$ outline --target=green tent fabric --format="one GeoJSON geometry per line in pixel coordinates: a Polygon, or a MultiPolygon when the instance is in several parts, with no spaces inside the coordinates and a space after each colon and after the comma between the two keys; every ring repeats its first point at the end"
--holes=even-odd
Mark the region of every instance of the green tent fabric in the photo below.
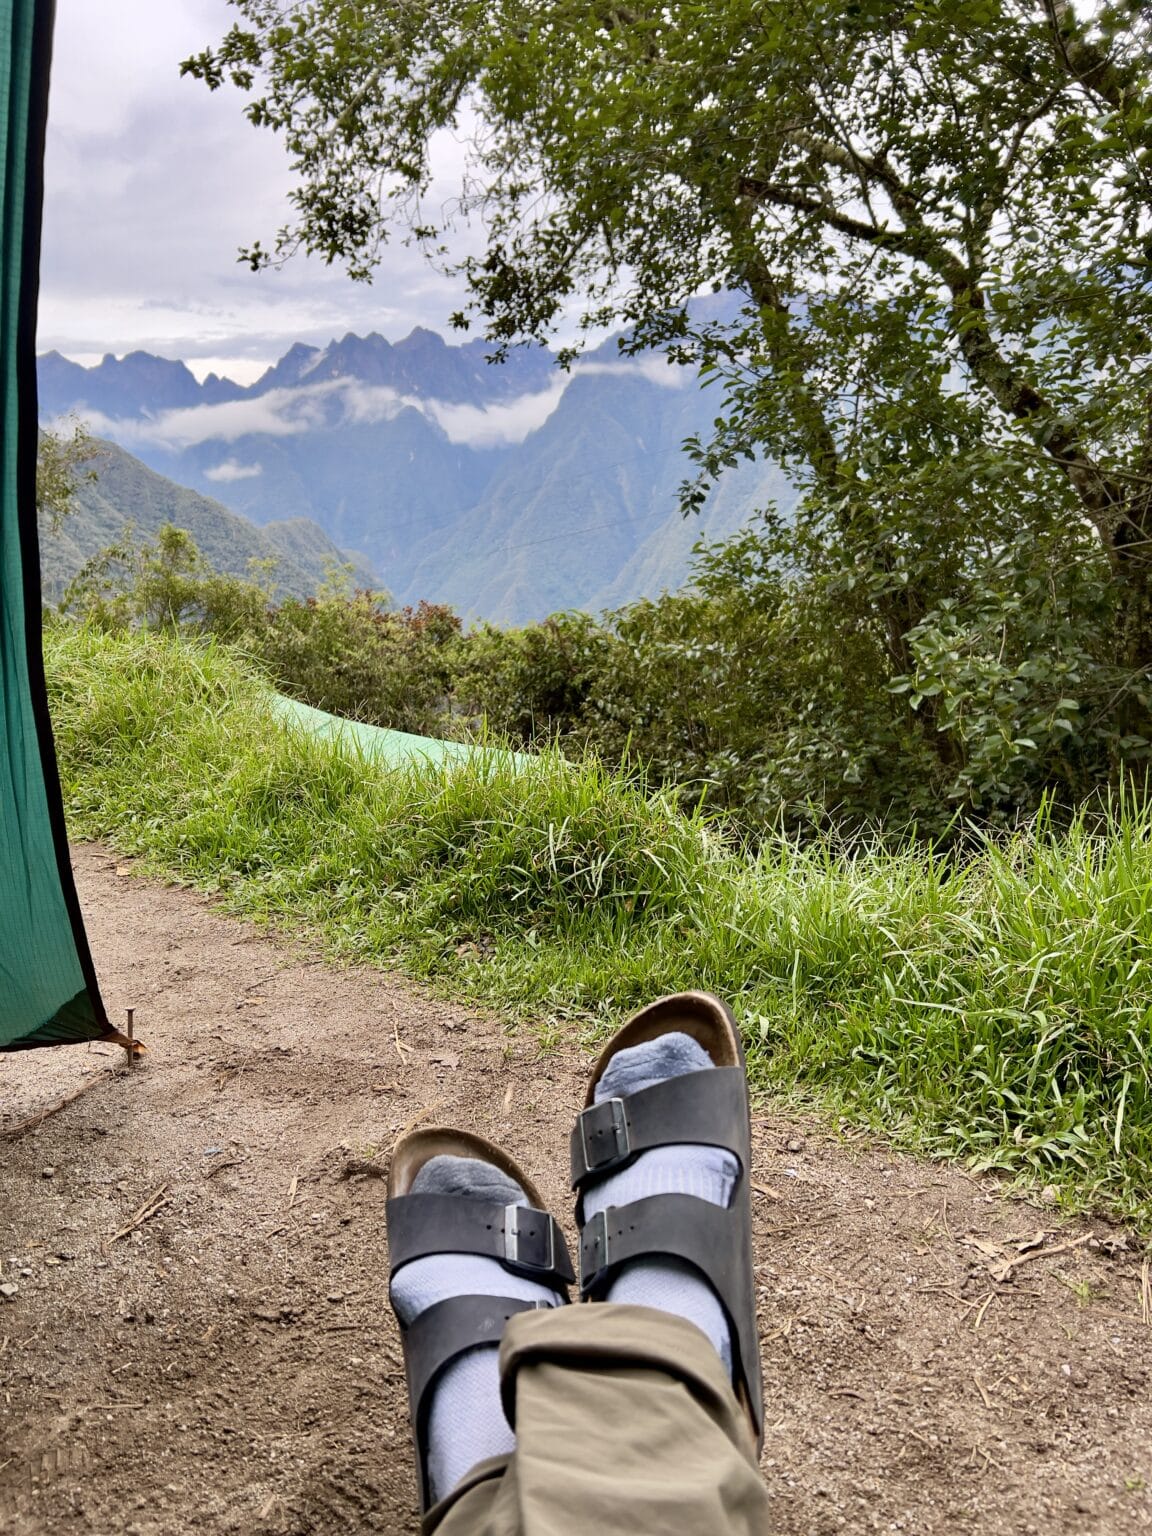
{"type": "Polygon", "coordinates": [[[37,428],[35,342],[45,126],[53,12],[52,0],[0,0],[0,509],[0,1050],[95,1039],[108,1029],[86,941],[70,865],[41,659],[39,563],[35,503],[37,428]]]}
{"type": "Polygon", "coordinates": [[[399,767],[409,762],[422,760],[438,766],[479,759],[495,766],[510,766],[520,769],[539,759],[507,750],[441,740],[369,725],[329,714],[282,695],[273,695],[273,708],[282,721],[313,736],[333,741],[387,767],[399,767]]]}

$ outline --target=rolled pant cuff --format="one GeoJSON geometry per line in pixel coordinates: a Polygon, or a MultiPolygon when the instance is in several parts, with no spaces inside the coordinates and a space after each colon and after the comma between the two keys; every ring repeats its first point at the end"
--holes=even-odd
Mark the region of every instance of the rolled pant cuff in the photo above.
{"type": "Polygon", "coordinates": [[[649,1530],[676,1536],[708,1530],[712,1536],[764,1536],[768,1529],[765,1490],[758,1473],[754,1431],[711,1342],[695,1325],[675,1315],[647,1307],[600,1303],[521,1313],[509,1319],[500,1347],[501,1394],[506,1417],[517,1433],[516,1452],[479,1463],[422,1519],[423,1536],[510,1536],[556,1536],[557,1532],[594,1530],[601,1536],[644,1536],[649,1530]],[[518,1397],[524,1397],[525,1423],[517,1427],[518,1397]]]}
{"type": "Polygon", "coordinates": [[[758,1464],[753,1429],[736,1399],[731,1382],[706,1334],[688,1320],[658,1309],[625,1304],[595,1303],[520,1314],[509,1320],[500,1347],[501,1398],[509,1424],[516,1429],[516,1379],[521,1368],[542,1360],[594,1369],[649,1368],[683,1382],[694,1399],[718,1421],[730,1425],[734,1419],[743,1420],[747,1429],[742,1448],[753,1467],[758,1464]]]}
{"type": "Polygon", "coordinates": [[[448,1494],[434,1504],[422,1517],[420,1526],[421,1536],[431,1536],[459,1502],[485,1483],[502,1478],[512,1458],[508,1454],[477,1462],[448,1494]]]}

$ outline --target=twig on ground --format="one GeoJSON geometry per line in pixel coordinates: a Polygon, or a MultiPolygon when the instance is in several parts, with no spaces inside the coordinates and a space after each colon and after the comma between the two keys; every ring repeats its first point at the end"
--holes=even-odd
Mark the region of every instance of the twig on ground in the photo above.
{"type": "Polygon", "coordinates": [[[170,1186],[166,1181],[140,1206],[128,1223],[104,1244],[105,1251],[118,1241],[140,1227],[165,1206],[171,1202],[171,1197],[168,1193],[170,1186]]]}
{"type": "Polygon", "coordinates": [[[989,1307],[996,1297],[996,1292],[989,1292],[980,1305],[973,1324],[973,1331],[977,1331],[979,1328],[989,1307]]]}
{"type": "Polygon", "coordinates": [[[72,1103],[100,1082],[115,1077],[116,1073],[110,1069],[101,1069],[97,1074],[79,1088],[45,1109],[13,1126],[0,1130],[0,1140],[10,1140],[37,1128],[43,1121],[59,1112],[72,1103]]]}
{"type": "Polygon", "coordinates": [[[1001,1264],[990,1270],[991,1277],[1000,1282],[1011,1281],[1015,1269],[1038,1260],[1050,1258],[1077,1249],[1092,1239],[1093,1233],[1087,1233],[1073,1240],[1046,1248],[1036,1248],[1007,1259],[1001,1264]]]}
{"type": "Polygon", "coordinates": [[[241,1166],[245,1160],[243,1159],[232,1159],[216,1163],[207,1170],[203,1176],[205,1180],[213,1178],[218,1173],[224,1169],[241,1166]]]}

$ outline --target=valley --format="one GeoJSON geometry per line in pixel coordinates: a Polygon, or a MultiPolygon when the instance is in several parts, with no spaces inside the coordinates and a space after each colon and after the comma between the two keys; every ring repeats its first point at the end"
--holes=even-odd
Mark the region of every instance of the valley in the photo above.
{"type": "MultiPolygon", "coordinates": [[[[775,465],[754,462],[724,476],[698,517],[681,516],[676,489],[692,467],[681,448],[685,438],[709,432],[721,395],[658,356],[624,360],[609,343],[565,374],[544,349],[519,349],[500,365],[485,361],[486,343],[451,344],[419,327],[401,342],[350,335],[321,349],[297,345],[248,388],[210,374],[200,382],[184,364],[137,352],[86,369],[53,352],[39,359],[40,411],[45,425],[74,415],[156,473],[248,520],[276,544],[307,542],[329,559],[332,552],[298,521],[310,523],[357,568],[357,579],[386,588],[399,603],[447,602],[465,618],[522,624],[570,607],[598,611],[682,585],[696,540],[726,538],[767,505],[790,506],[796,493],[775,465]]],[[[161,522],[145,506],[163,502],[172,521],[180,499],[134,474],[132,519],[141,530],[161,522]]],[[[117,479],[133,478],[117,460],[117,479]]],[[[245,554],[260,542],[246,533],[245,554]]],[[[108,483],[95,493],[112,502],[108,483]]]]}

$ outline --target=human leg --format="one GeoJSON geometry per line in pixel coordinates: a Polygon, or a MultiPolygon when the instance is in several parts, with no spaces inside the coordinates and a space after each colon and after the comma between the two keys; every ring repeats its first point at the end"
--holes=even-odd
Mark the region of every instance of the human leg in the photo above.
{"type": "MultiPolygon", "coordinates": [[[[754,1460],[762,1410],[751,1263],[749,1194],[750,1136],[742,1051],[731,1016],[715,998],[684,993],[651,1005],[618,1034],[600,1058],[573,1142],[573,1183],[579,1192],[583,1293],[599,1305],[544,1313],[508,1307],[502,1320],[502,1392],[506,1413],[518,1436],[515,1454],[476,1465],[425,1517],[424,1529],[448,1536],[639,1536],[706,1532],[721,1536],[766,1536],[768,1499],[754,1460]]],[[[422,1389],[413,1388],[413,1424],[421,1444],[422,1389]]]]}
{"type": "Polygon", "coordinates": [[[478,1462],[510,1453],[515,1441],[501,1406],[496,1352],[508,1318],[524,1310],[547,1310],[564,1304],[572,1272],[563,1238],[530,1182],[497,1147],[462,1132],[424,1130],[406,1137],[396,1149],[390,1170],[387,1214],[391,1265],[390,1295],[402,1332],[422,1509],[450,1490],[478,1462]]]}
{"type": "Polygon", "coordinates": [[[715,1350],[700,1330],[679,1316],[649,1308],[608,1303],[512,1317],[500,1350],[503,1395],[517,1438],[516,1451],[505,1467],[493,1462],[489,1477],[480,1468],[426,1518],[425,1532],[441,1536],[769,1536],[767,1494],[757,1468],[754,1436],[715,1350]]]}

